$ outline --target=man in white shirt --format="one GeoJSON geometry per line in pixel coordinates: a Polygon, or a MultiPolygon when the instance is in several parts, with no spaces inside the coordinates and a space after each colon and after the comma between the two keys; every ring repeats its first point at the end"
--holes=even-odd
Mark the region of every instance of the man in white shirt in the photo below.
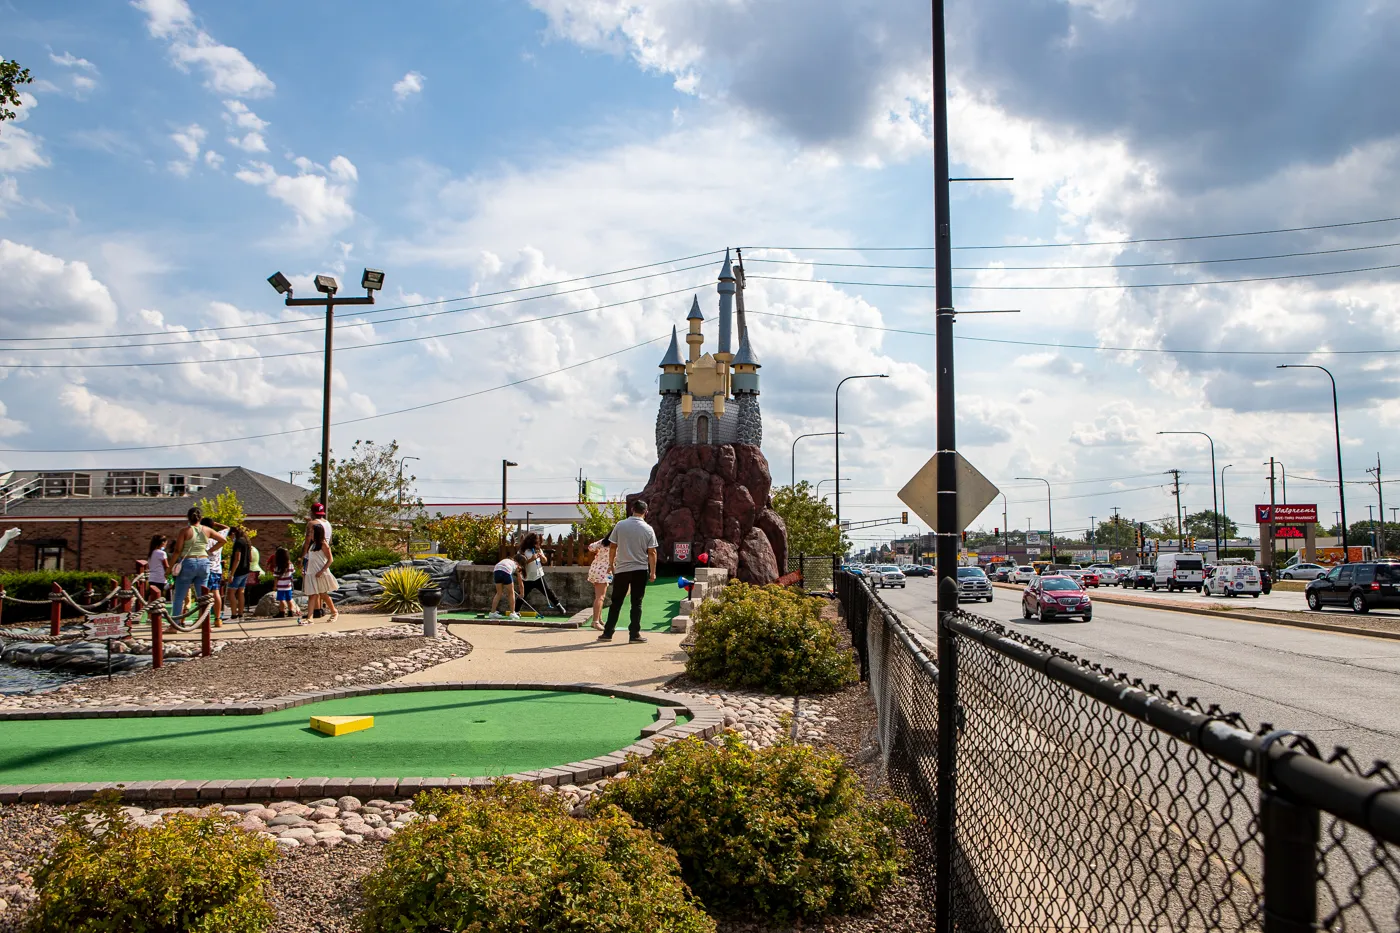
{"type": "Polygon", "coordinates": [[[656,580],[656,571],[658,540],[652,528],[644,519],[648,504],[639,499],[632,502],[630,516],[617,524],[609,536],[609,567],[613,577],[611,606],[604,629],[598,640],[611,641],[621,612],[623,596],[630,594],[629,643],[639,643],[647,641],[641,634],[642,605],[647,583],[656,580]]]}

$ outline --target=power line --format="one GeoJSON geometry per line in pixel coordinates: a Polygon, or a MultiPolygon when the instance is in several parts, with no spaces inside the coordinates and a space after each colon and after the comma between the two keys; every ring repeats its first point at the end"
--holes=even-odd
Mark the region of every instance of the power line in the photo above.
{"type": "MultiPolygon", "coordinates": [[[[684,257],[551,282],[471,295],[379,308],[367,311],[357,312],[357,316],[382,314],[394,311],[448,304],[459,301],[473,301],[484,298],[545,288],[614,275],[715,255],[722,251],[712,250],[684,257]]],[[[113,339],[152,336],[170,336],[171,331],[148,331],[122,334],[105,334],[76,336],[70,335],[47,337],[12,337],[0,338],[7,342],[27,342],[57,340],[84,340],[113,339]]],[[[298,324],[311,319],[303,318],[289,321],[280,321],[201,328],[185,331],[189,335],[298,324]]],[[[645,279],[656,276],[643,276],[618,282],[602,283],[592,287],[602,287],[645,279]]],[[[429,314],[402,317],[394,320],[422,319],[436,315],[429,314]]],[[[583,288],[538,297],[552,297],[557,294],[567,294],[588,289],[583,288]]],[[[676,269],[654,274],[658,276],[686,270],[676,269]]],[[[159,344],[125,344],[117,346],[153,346],[159,344]]],[[[475,310],[477,308],[465,308],[446,313],[475,310]]],[[[279,332],[268,336],[280,336],[292,332],[279,332]]],[[[75,347],[74,349],[100,349],[97,347],[75,347]]],[[[689,268],[701,268],[708,264],[698,264],[689,268]]],[[[379,321],[366,323],[389,323],[392,321],[379,321]]],[[[361,326],[353,323],[339,326],[361,326]]],[[[54,347],[40,349],[64,349],[54,347]]],[[[480,307],[493,307],[498,305],[488,305],[480,307]]]]}
{"type": "MultiPolygon", "coordinates": [[[[964,290],[996,291],[1091,290],[1190,287],[1310,278],[1352,274],[1395,269],[1400,268],[1400,263],[1352,269],[1200,281],[1155,283],[1135,283],[1100,285],[955,285],[953,289],[964,290]]],[[[757,275],[746,278],[798,282],[810,284],[822,284],[864,287],[882,287],[924,289],[933,289],[935,285],[926,283],[883,283],[757,275]]]]}
{"type": "MultiPolygon", "coordinates": [[[[1060,248],[1128,245],[1142,243],[1178,242],[1269,235],[1382,224],[1400,221],[1400,217],[1388,217],[1376,219],[1254,231],[1179,236],[1126,239],[1113,241],[1087,241],[1056,243],[1022,244],[1001,244],[953,246],[953,250],[987,250],[1060,248]]],[[[931,246],[869,247],[855,247],[849,246],[827,247],[750,246],[745,249],[773,249],[797,251],[848,251],[871,252],[932,251],[936,248],[931,246]]]]}
{"type": "MultiPolygon", "coordinates": [[[[1400,247],[1400,242],[1389,243],[1320,250],[1290,252],[1259,256],[1149,262],[1077,265],[1025,266],[953,266],[954,271],[1048,271],[1162,267],[1262,261],[1291,258],[1327,255],[1400,247]]],[[[925,270],[932,271],[936,268],[931,265],[879,264],[861,263],[843,263],[807,260],[795,260],[756,258],[749,257],[748,262],[789,265],[902,270],[925,270]]]]}
{"type": "MultiPolygon", "coordinates": [[[[356,424],[412,412],[480,396],[563,373],[655,343],[669,336],[664,334],[619,350],[543,373],[463,394],[373,415],[333,422],[333,426],[356,424]]],[[[319,425],[309,427],[238,437],[186,442],[175,444],[97,448],[56,448],[44,449],[0,448],[1,453],[97,453],[165,450],[230,443],[286,436],[321,430],[319,425]]]]}
{"type": "MultiPolygon", "coordinates": [[[[1068,344],[956,335],[956,340],[1032,347],[1042,349],[1073,349],[1097,351],[1217,355],[1297,356],[1387,354],[1400,353],[1400,348],[1391,349],[1383,348],[1347,350],[1326,349],[1296,350],[1219,350],[1068,344]]],[[[893,328],[849,322],[811,318],[768,311],[748,310],[747,314],[781,318],[791,320],[877,331],[931,337],[936,335],[932,332],[909,329],[893,328]]]]}

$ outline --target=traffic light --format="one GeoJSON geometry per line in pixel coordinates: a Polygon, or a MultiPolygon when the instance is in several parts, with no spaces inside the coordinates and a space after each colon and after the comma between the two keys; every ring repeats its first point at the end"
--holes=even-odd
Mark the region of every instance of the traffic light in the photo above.
{"type": "Polygon", "coordinates": [[[999,527],[995,526],[994,525],[993,536],[995,537],[999,535],[999,527]]]}
{"type": "Polygon", "coordinates": [[[909,514],[908,511],[903,511],[901,515],[901,524],[908,524],[908,518],[909,514]]]}
{"type": "Polygon", "coordinates": [[[961,539],[964,546],[967,544],[968,533],[965,529],[961,534],[961,539]]]}

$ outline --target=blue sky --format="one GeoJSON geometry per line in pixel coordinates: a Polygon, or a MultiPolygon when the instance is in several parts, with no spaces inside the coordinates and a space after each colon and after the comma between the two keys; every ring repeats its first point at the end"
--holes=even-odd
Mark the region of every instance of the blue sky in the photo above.
{"type": "MultiPolygon", "coordinates": [[[[870,265],[931,265],[930,253],[870,250],[931,243],[926,4],[909,0],[672,0],[484,0],[384,5],[352,2],[10,2],[4,53],[35,72],[19,121],[0,128],[0,323],[13,341],[0,340],[0,363],[180,363],[175,365],[0,372],[0,461],[11,468],[240,462],[275,474],[306,467],[320,444],[316,431],[218,444],[210,441],[313,428],[319,423],[320,335],[282,306],[263,279],[280,268],[305,295],[313,274],[331,272],[351,294],[363,265],[387,271],[380,308],[337,332],[336,419],[373,419],[335,429],[334,446],[395,437],[419,462],[419,491],[430,500],[490,499],[500,457],[519,461],[518,488],[536,499],[567,497],[580,468],[616,493],[640,487],[654,459],[655,366],[665,344],[607,355],[668,333],[697,291],[709,311],[721,249],[744,245],[754,311],[754,337],[764,364],[765,447],[776,475],[787,476],[795,435],[830,429],[831,388],[854,371],[892,375],[843,391],[843,471],[852,479],[843,514],[877,516],[898,511],[893,493],[932,452],[932,340],[916,335],[799,322],[798,317],[905,330],[929,329],[930,291],[764,278],[931,284],[931,271],[870,265]],[[704,253],[692,261],[473,302],[426,303],[533,286],[704,253]],[[566,372],[412,413],[385,414],[582,364],[566,372]],[[454,335],[448,333],[621,302],[630,303],[557,320],[454,335]],[[473,312],[471,304],[530,298],[473,312]]],[[[954,171],[1016,176],[1012,184],[957,189],[953,233],[960,246],[1126,240],[1310,226],[1400,216],[1400,125],[1381,88],[1394,86],[1395,12],[1357,0],[1326,5],[1183,2],[1168,8],[1136,0],[1003,0],[949,5],[954,171]]],[[[1261,357],[1065,350],[1062,343],[1168,350],[1371,350],[1396,346],[1395,270],[1234,284],[1125,289],[1118,286],[1337,271],[1395,263],[1400,222],[1250,237],[1072,248],[958,251],[960,308],[1022,308],[1020,315],[960,319],[961,334],[1033,344],[960,343],[960,441],[966,455],[1010,492],[1012,525],[1042,521],[1035,492],[1010,478],[1042,474],[1064,484],[1056,526],[1075,527],[1115,506],[1142,519],[1169,514],[1160,471],[1185,468],[1189,508],[1209,505],[1210,473],[1201,443],[1154,433],[1179,428],[1211,431],[1238,505],[1264,499],[1263,461],[1277,455],[1299,476],[1334,477],[1325,376],[1274,371],[1280,361],[1321,361],[1339,375],[1349,479],[1391,452],[1400,416],[1392,355],[1261,357]],[[1360,247],[1362,251],[1235,263],[1121,268],[1121,264],[1249,257],[1360,247]]],[[[829,443],[803,441],[798,473],[813,481],[831,476],[829,443]]],[[[1375,491],[1355,486],[1348,512],[1363,517],[1375,491]]],[[[1324,515],[1336,496],[1317,486],[1324,515]]]]}

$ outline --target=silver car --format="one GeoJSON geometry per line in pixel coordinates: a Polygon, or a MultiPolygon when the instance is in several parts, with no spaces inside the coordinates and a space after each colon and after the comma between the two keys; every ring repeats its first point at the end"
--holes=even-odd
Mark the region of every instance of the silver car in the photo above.
{"type": "Polygon", "coordinates": [[[1326,576],[1328,572],[1328,568],[1312,563],[1297,563],[1284,569],[1279,575],[1280,579],[1287,580],[1301,579],[1306,580],[1319,579],[1326,576]]]}
{"type": "Polygon", "coordinates": [[[959,601],[966,600],[983,600],[990,602],[994,600],[991,583],[984,571],[978,567],[958,567],[957,573],[959,592],[959,601]]]}

